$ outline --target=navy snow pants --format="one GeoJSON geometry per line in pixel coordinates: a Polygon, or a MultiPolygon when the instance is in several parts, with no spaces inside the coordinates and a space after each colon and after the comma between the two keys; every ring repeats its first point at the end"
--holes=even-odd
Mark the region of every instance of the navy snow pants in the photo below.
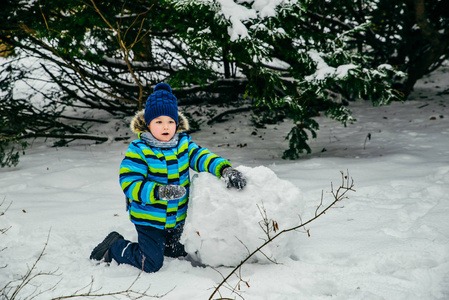
{"type": "Polygon", "coordinates": [[[127,240],[121,239],[112,244],[109,250],[109,256],[119,264],[129,264],[138,268],[146,272],[157,272],[163,265],[164,256],[171,257],[181,257],[187,255],[182,244],[179,241],[183,228],[183,224],[174,229],[169,231],[162,230],[149,226],[135,225],[138,235],[138,243],[133,243],[127,240]]]}

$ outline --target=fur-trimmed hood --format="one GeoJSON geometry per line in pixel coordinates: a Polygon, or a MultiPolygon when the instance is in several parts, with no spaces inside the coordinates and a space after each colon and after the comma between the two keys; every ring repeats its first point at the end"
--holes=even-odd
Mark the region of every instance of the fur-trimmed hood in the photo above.
{"type": "MultiPolygon", "coordinates": [[[[149,132],[149,129],[145,121],[145,116],[144,118],[145,110],[140,110],[142,111],[138,111],[131,121],[130,126],[130,128],[132,132],[137,134],[147,132],[149,132]]],[[[183,132],[188,131],[190,127],[187,119],[179,110],[178,113],[178,127],[176,132],[179,133],[183,132]]]]}

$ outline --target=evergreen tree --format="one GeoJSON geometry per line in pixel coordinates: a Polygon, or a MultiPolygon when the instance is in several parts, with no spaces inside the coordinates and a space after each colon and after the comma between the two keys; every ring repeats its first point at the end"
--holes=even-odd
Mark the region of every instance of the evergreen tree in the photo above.
{"type": "MultiPolygon", "coordinates": [[[[314,138],[319,125],[313,118],[320,111],[344,124],[353,118],[345,102],[360,98],[372,100],[375,105],[386,104],[402,96],[391,87],[392,77],[403,75],[387,64],[369,65],[369,58],[354,48],[357,36],[362,34],[370,27],[368,22],[353,22],[348,26],[334,26],[331,31],[323,20],[314,20],[317,9],[330,4],[327,0],[317,4],[313,1],[283,1],[272,7],[267,6],[257,7],[257,1],[236,3],[231,7],[225,7],[222,1],[185,1],[170,1],[177,11],[185,15],[195,15],[199,22],[187,33],[191,36],[186,38],[191,48],[196,48],[204,55],[212,48],[214,53],[223,53],[227,63],[232,64],[239,74],[247,80],[246,95],[254,100],[255,105],[268,108],[272,112],[281,111],[294,122],[294,126],[288,136],[290,147],[284,154],[284,158],[297,158],[302,151],[311,152],[307,142],[310,133],[314,138]]],[[[220,64],[226,74],[226,65],[220,64]]]]}
{"type": "MultiPolygon", "coordinates": [[[[11,143],[22,146],[25,138],[45,136],[59,137],[63,143],[74,138],[90,138],[101,142],[105,138],[89,136],[85,120],[66,122],[65,110],[69,107],[108,111],[111,115],[130,114],[141,108],[153,85],[162,81],[169,82],[173,87],[181,105],[208,103],[237,102],[244,97],[263,117],[262,122],[287,117],[293,121],[293,127],[289,135],[290,147],[284,154],[284,158],[297,158],[300,153],[312,151],[307,143],[309,136],[315,137],[319,126],[313,118],[320,112],[343,123],[353,118],[347,104],[356,99],[369,100],[380,106],[403,96],[391,86],[408,72],[408,87],[424,72],[410,72],[414,68],[411,62],[419,60],[429,47],[429,39],[417,42],[422,52],[410,60],[411,51],[406,55],[401,55],[410,43],[410,33],[436,37],[414,27],[435,29],[442,39],[447,33],[447,16],[438,16],[440,0],[411,0],[388,7],[386,0],[300,1],[258,1],[189,0],[137,1],[63,0],[41,0],[25,4],[19,0],[8,0],[0,14],[4,21],[0,30],[0,40],[9,54],[14,47],[17,56],[9,58],[2,68],[2,99],[0,110],[5,111],[15,107],[23,121],[13,120],[9,114],[2,113],[0,153],[10,153],[11,143]],[[18,80],[26,81],[37,70],[44,72],[49,82],[57,84],[57,88],[38,92],[45,103],[37,106],[32,95],[25,99],[15,99],[11,89],[18,80]],[[25,70],[19,60],[34,58],[39,62],[36,70],[25,70]],[[4,124],[21,123],[21,129],[12,131],[4,124]],[[31,115],[39,121],[32,126],[24,118],[31,115]],[[426,15],[430,15],[427,22],[421,19],[426,15]]],[[[447,43],[434,52],[427,72],[438,65],[447,53],[447,43]]],[[[437,44],[438,39],[430,42],[431,48],[437,44]]]]}

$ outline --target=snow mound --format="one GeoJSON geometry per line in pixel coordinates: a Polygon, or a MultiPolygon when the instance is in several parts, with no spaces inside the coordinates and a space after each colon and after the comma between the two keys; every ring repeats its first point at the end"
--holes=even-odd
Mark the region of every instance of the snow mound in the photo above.
{"type": "MultiPolygon", "coordinates": [[[[279,179],[274,172],[263,166],[253,168],[241,166],[236,168],[243,173],[247,180],[247,187],[240,191],[233,189],[227,189],[223,181],[208,173],[201,173],[193,178],[187,219],[181,241],[186,246],[186,251],[199,261],[210,266],[236,266],[254,250],[267,240],[267,236],[263,229],[265,215],[271,227],[276,222],[280,231],[300,224],[299,216],[303,210],[303,200],[300,190],[288,181],[279,179]]],[[[293,243],[297,235],[286,233],[267,245],[263,250],[264,254],[271,258],[276,260],[293,255],[294,248],[293,243]]],[[[257,253],[250,262],[256,262],[260,260],[266,261],[262,253],[257,253]]],[[[271,232],[271,237],[276,233],[271,232]]]]}

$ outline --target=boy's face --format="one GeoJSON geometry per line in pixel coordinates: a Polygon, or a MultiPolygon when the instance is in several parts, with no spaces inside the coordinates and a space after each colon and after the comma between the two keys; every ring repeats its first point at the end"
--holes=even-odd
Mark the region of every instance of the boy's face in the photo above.
{"type": "Polygon", "coordinates": [[[176,132],[176,123],[171,117],[165,116],[159,116],[151,121],[148,127],[150,131],[155,138],[160,141],[167,142],[171,140],[175,134],[176,132]]]}

